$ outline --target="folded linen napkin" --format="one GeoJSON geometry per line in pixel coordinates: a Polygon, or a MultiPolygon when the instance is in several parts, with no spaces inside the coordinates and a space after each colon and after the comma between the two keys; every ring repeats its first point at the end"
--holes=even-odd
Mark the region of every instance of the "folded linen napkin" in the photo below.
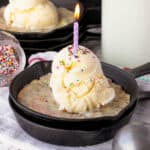
{"type": "Polygon", "coordinates": [[[53,60],[53,59],[57,53],[58,52],[54,52],[50,51],[52,52],[46,52],[42,53],[44,52],[40,53],[37,53],[30,56],[28,60],[28,63],[30,66],[37,62],[42,61],[48,61],[53,60]]]}

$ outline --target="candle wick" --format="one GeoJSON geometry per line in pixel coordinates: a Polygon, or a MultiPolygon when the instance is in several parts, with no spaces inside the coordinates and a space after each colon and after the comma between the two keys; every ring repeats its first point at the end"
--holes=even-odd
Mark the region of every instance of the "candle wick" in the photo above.
{"type": "Polygon", "coordinates": [[[77,55],[74,56],[77,60],[78,56],[77,55]]]}

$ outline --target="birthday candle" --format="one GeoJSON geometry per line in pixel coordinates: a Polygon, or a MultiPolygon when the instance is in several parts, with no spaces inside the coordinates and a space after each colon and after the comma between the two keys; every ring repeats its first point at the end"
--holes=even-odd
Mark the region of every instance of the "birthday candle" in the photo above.
{"type": "Polygon", "coordinates": [[[78,47],[79,43],[79,24],[76,20],[76,22],[74,22],[74,40],[73,44],[74,56],[77,56],[78,47]]]}
{"type": "Polygon", "coordinates": [[[78,50],[79,42],[79,22],[78,22],[80,15],[80,8],[79,3],[78,3],[75,8],[75,12],[74,17],[75,17],[74,28],[73,43],[73,53],[76,58],[78,50]]]}

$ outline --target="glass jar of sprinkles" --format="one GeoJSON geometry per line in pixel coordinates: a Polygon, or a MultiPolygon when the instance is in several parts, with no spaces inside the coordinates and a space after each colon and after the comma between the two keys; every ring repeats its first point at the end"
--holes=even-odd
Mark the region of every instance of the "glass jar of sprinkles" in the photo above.
{"type": "Polygon", "coordinates": [[[15,37],[8,33],[1,31],[0,34],[0,87],[8,86],[13,78],[24,69],[26,62],[26,58],[23,50],[18,41],[15,37]]]}

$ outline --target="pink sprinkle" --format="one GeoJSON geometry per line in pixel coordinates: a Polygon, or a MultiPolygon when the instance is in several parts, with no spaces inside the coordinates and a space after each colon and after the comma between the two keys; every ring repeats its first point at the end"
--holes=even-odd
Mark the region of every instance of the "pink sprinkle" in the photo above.
{"type": "Polygon", "coordinates": [[[3,52],[4,51],[4,47],[2,46],[0,50],[3,52]]]}

